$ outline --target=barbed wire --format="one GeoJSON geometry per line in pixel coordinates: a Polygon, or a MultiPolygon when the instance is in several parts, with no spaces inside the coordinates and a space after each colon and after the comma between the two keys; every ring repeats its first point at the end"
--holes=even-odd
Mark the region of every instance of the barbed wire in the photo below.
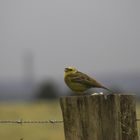
{"type": "Polygon", "coordinates": [[[0,124],[56,124],[63,123],[63,120],[24,120],[20,119],[18,120],[0,120],[0,124]]]}
{"type": "Polygon", "coordinates": [[[136,121],[140,121],[140,119],[136,119],[136,121]]]}
{"type": "MultiPolygon", "coordinates": [[[[55,119],[47,120],[27,120],[20,119],[16,120],[0,120],[0,124],[58,124],[63,123],[63,120],[53,120],[55,119]]],[[[140,121],[140,119],[136,119],[136,121],[140,121]]]]}

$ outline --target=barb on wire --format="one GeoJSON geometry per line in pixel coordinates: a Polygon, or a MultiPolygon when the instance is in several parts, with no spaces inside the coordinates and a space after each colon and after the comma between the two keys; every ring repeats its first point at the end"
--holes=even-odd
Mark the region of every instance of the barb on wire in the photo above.
{"type": "Polygon", "coordinates": [[[136,119],[136,121],[140,121],[140,119],[136,119]]]}
{"type": "Polygon", "coordinates": [[[24,120],[20,119],[18,120],[0,120],[0,124],[50,124],[48,123],[52,124],[63,123],[63,120],[24,120]]]}

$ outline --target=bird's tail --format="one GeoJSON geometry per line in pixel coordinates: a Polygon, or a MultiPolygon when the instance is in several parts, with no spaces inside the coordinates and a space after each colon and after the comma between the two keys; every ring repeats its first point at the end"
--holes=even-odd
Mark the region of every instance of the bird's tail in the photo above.
{"type": "Polygon", "coordinates": [[[102,88],[106,90],[110,93],[114,93],[113,92],[112,90],[108,88],[103,86],[102,88]]]}

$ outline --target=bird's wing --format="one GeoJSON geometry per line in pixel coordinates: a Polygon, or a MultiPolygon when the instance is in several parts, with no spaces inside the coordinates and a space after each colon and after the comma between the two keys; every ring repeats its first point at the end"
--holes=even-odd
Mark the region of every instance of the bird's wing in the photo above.
{"type": "Polygon", "coordinates": [[[72,82],[76,82],[89,86],[98,87],[102,87],[102,85],[92,78],[91,78],[87,75],[81,72],[78,72],[72,75],[71,76],[71,80],[72,82]]]}

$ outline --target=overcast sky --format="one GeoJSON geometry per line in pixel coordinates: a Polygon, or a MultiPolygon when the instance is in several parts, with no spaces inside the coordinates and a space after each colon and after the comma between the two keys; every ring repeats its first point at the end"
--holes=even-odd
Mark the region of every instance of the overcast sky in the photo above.
{"type": "Polygon", "coordinates": [[[34,73],[37,78],[50,77],[58,77],[63,76],[63,68],[70,65],[76,67],[84,72],[93,74],[108,73],[134,73],[140,71],[140,0],[118,0],[114,1],[110,0],[70,0],[69,1],[63,0],[0,0],[0,78],[18,78],[23,76],[24,70],[24,59],[28,51],[33,54],[34,68],[34,73]]]}

